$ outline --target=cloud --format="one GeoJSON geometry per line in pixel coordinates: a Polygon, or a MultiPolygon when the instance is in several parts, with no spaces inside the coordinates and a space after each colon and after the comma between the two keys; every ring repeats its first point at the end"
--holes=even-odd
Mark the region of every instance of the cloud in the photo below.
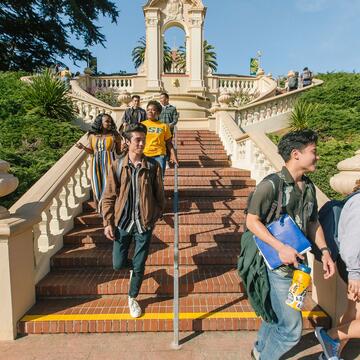
{"type": "Polygon", "coordinates": [[[311,13],[318,12],[322,11],[328,4],[328,0],[296,0],[296,6],[300,11],[305,12],[311,13]]]}

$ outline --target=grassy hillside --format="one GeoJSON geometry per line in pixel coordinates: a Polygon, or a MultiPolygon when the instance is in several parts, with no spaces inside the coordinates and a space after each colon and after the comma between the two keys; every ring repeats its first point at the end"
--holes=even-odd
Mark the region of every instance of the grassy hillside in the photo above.
{"type": "Polygon", "coordinates": [[[7,73],[0,73],[0,159],[8,161],[11,166],[11,171],[15,176],[19,178],[19,187],[14,193],[0,199],[0,204],[8,208],[29,188],[81,137],[83,133],[80,129],[69,122],[57,120],[37,115],[27,115],[27,102],[30,100],[27,98],[26,85],[19,80],[23,73],[7,73]]]}
{"type": "Polygon", "coordinates": [[[309,122],[309,127],[318,132],[319,136],[318,152],[320,156],[317,173],[309,175],[317,186],[330,198],[341,198],[341,196],[332,190],[329,184],[329,180],[334,174],[338,173],[336,166],[340,161],[353,156],[356,151],[360,149],[360,74],[346,73],[328,73],[315,76],[324,81],[324,84],[309,91],[302,95],[301,99],[313,104],[317,104],[317,111],[312,117],[309,122]]]}

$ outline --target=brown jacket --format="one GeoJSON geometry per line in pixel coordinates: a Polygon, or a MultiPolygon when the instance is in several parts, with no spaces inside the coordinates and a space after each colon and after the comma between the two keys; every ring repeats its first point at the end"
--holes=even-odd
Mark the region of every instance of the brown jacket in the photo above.
{"type": "MultiPolygon", "coordinates": [[[[165,199],[162,172],[159,164],[154,160],[143,156],[142,163],[139,173],[140,211],[140,217],[142,225],[145,229],[149,229],[153,227],[158,219],[162,216],[165,204],[165,199]]],[[[129,167],[129,160],[128,153],[123,157],[119,179],[117,177],[117,171],[119,160],[114,162],[107,178],[106,187],[103,195],[102,204],[103,222],[104,226],[117,226],[129,195],[131,175],[129,167]]]]}

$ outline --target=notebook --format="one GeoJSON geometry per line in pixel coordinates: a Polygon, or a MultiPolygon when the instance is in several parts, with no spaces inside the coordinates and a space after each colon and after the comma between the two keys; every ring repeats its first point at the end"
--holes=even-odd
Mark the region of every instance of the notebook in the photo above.
{"type": "MultiPolygon", "coordinates": [[[[272,235],[277,239],[283,243],[292,247],[298,251],[298,253],[303,254],[311,249],[311,243],[305,236],[298,226],[294,221],[289,215],[285,214],[275,221],[266,226],[267,228],[272,235]]],[[[270,270],[272,270],[282,265],[283,264],[278,255],[278,252],[271,246],[264,242],[254,235],[254,239],[260,252],[263,257],[266,264],[270,270]]]]}

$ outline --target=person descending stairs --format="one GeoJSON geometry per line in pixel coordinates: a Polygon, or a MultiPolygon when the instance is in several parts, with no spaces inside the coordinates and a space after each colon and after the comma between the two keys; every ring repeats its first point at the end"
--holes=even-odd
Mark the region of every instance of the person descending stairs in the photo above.
{"type": "MultiPolygon", "coordinates": [[[[243,230],[244,210],[249,192],[255,188],[255,181],[250,178],[250,172],[233,168],[218,136],[211,131],[178,131],[179,183],[179,199],[180,331],[225,330],[257,330],[261,322],[256,316],[249,304],[236,269],[237,257],[240,252],[240,238],[243,230]]],[[[112,242],[104,237],[101,217],[96,213],[95,204],[90,201],[84,204],[83,211],[74,221],[74,228],[64,238],[64,247],[51,259],[51,272],[36,285],[37,302],[19,322],[18,328],[19,334],[129,332],[138,331],[172,331],[173,261],[174,224],[173,207],[174,169],[168,169],[165,176],[166,208],[163,219],[158,222],[154,230],[141,291],[138,300],[144,313],[140,318],[134,319],[129,315],[128,304],[129,270],[112,270],[112,242]]],[[[303,315],[305,328],[310,328],[316,325],[327,326],[329,319],[308,297],[303,315]]]]}

